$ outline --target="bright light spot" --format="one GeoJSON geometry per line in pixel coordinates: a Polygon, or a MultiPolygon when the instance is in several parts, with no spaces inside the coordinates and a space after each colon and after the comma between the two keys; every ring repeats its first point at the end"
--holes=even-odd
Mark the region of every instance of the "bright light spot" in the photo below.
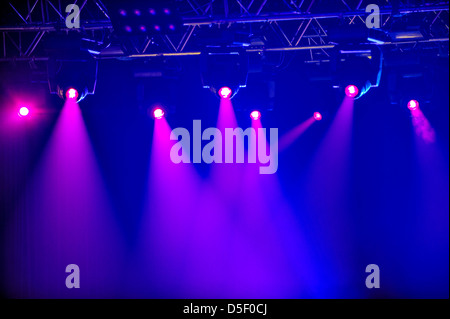
{"type": "Polygon", "coordinates": [[[170,15],[171,11],[167,8],[165,10],[164,8],[164,12],[166,15],[170,15]]]}
{"type": "Polygon", "coordinates": [[[157,31],[160,31],[161,29],[162,28],[158,25],[155,25],[154,29],[157,31]]]}
{"type": "Polygon", "coordinates": [[[122,9],[122,10],[119,11],[120,15],[124,17],[128,14],[127,13],[126,11],[122,9]]]}
{"type": "Polygon", "coordinates": [[[159,120],[163,118],[165,114],[164,110],[160,108],[156,108],[153,112],[154,118],[159,120]]]}
{"type": "Polygon", "coordinates": [[[132,32],[132,28],[129,26],[125,26],[125,31],[131,33],[132,32]]]}
{"type": "Polygon", "coordinates": [[[314,113],[314,119],[317,121],[321,121],[323,118],[322,114],[318,112],[314,113]]]}
{"type": "Polygon", "coordinates": [[[150,9],[149,12],[151,15],[156,15],[156,10],[154,9],[150,9]]]}
{"type": "Polygon", "coordinates": [[[415,110],[419,109],[419,102],[415,100],[412,100],[408,102],[408,107],[411,111],[415,111],[415,110]]]}
{"type": "Polygon", "coordinates": [[[76,89],[72,88],[71,88],[67,90],[66,94],[66,98],[69,99],[77,99],[78,97],[78,91],[76,89]]]}
{"type": "Polygon", "coordinates": [[[219,96],[225,99],[230,98],[232,94],[232,90],[231,89],[227,87],[224,87],[219,90],[219,96]]]}
{"type": "Polygon", "coordinates": [[[20,117],[24,117],[28,116],[30,112],[28,108],[26,107],[22,107],[21,109],[20,107],[19,113],[18,113],[20,117]]]}
{"type": "Polygon", "coordinates": [[[135,10],[134,12],[136,16],[140,16],[141,15],[141,11],[139,10],[135,10]]]}
{"type": "Polygon", "coordinates": [[[142,32],[146,32],[146,27],[145,26],[141,26],[140,29],[142,32]]]}
{"type": "Polygon", "coordinates": [[[359,93],[359,90],[357,86],[353,85],[348,85],[345,91],[345,92],[347,96],[352,98],[356,97],[359,93]]]}
{"type": "Polygon", "coordinates": [[[252,113],[251,111],[250,117],[254,120],[256,121],[260,119],[261,117],[261,113],[258,111],[253,111],[252,113]]]}

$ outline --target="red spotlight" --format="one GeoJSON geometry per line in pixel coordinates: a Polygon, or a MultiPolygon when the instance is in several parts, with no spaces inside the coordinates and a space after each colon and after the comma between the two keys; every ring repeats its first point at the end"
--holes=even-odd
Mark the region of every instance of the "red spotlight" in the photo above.
{"type": "Polygon", "coordinates": [[[228,87],[222,87],[219,91],[219,93],[220,97],[226,99],[230,98],[232,94],[232,90],[228,87]]]}
{"type": "Polygon", "coordinates": [[[78,97],[79,95],[77,90],[73,88],[71,88],[66,91],[66,98],[69,99],[74,100],[78,99],[78,97]]]}
{"type": "Polygon", "coordinates": [[[153,112],[153,114],[154,118],[160,120],[158,119],[162,119],[165,115],[165,113],[163,109],[161,108],[156,108],[153,112]]]}
{"type": "Polygon", "coordinates": [[[408,108],[412,111],[418,110],[420,105],[418,101],[416,100],[412,100],[408,102],[408,108]]]}
{"type": "Polygon", "coordinates": [[[322,114],[318,112],[314,113],[314,119],[317,121],[321,121],[323,118],[322,114]]]}
{"type": "Polygon", "coordinates": [[[260,112],[258,111],[254,111],[252,113],[251,111],[250,117],[254,120],[256,121],[262,118],[260,117],[262,116],[260,112]]]}
{"type": "Polygon", "coordinates": [[[21,117],[25,117],[29,115],[30,114],[30,110],[26,107],[21,107],[18,113],[19,116],[21,117]]]}
{"type": "Polygon", "coordinates": [[[357,86],[353,85],[350,85],[346,87],[345,92],[348,97],[352,98],[356,97],[359,93],[359,90],[357,86]]]}

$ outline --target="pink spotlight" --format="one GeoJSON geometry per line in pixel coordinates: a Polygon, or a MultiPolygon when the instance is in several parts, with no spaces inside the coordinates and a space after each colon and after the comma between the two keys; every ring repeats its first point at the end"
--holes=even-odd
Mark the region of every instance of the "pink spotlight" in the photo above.
{"type": "Polygon", "coordinates": [[[220,97],[226,99],[230,98],[232,94],[232,90],[228,87],[222,87],[219,91],[219,93],[220,97]]]}
{"type": "Polygon", "coordinates": [[[420,105],[418,101],[416,100],[412,100],[408,102],[408,109],[410,109],[412,111],[418,110],[420,105]]]}
{"type": "Polygon", "coordinates": [[[158,120],[163,118],[165,114],[164,110],[161,108],[157,108],[153,111],[153,115],[155,119],[159,119],[158,120]]]}
{"type": "Polygon", "coordinates": [[[321,121],[323,118],[322,114],[318,112],[314,113],[314,119],[317,121],[321,121]]]}
{"type": "Polygon", "coordinates": [[[26,107],[21,107],[18,113],[19,116],[21,117],[25,117],[29,115],[30,114],[30,110],[26,107]]]}
{"type": "Polygon", "coordinates": [[[359,94],[359,90],[357,86],[355,85],[350,85],[346,87],[345,92],[348,97],[353,98],[355,97],[359,94]]]}
{"type": "Polygon", "coordinates": [[[254,111],[252,113],[251,111],[250,117],[254,120],[256,121],[262,118],[260,117],[262,116],[260,112],[258,111],[254,111]]]}
{"type": "Polygon", "coordinates": [[[77,99],[79,95],[77,90],[73,88],[71,88],[66,91],[66,98],[68,99],[75,100],[77,99]]]}

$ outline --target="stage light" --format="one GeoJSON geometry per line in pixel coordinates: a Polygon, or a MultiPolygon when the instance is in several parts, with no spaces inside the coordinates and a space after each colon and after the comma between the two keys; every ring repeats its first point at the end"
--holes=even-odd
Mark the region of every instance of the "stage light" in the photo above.
{"type": "Polygon", "coordinates": [[[408,109],[412,111],[418,110],[419,108],[419,102],[415,100],[412,100],[408,102],[408,109]]]}
{"type": "Polygon", "coordinates": [[[79,94],[77,90],[73,88],[69,88],[66,92],[66,97],[67,99],[76,100],[78,98],[79,94]]]}
{"type": "Polygon", "coordinates": [[[323,118],[322,114],[318,112],[314,113],[314,119],[317,121],[321,121],[323,118]]]}
{"type": "Polygon", "coordinates": [[[114,29],[115,33],[121,36],[127,37],[131,35],[140,36],[143,32],[149,35],[172,34],[183,26],[183,20],[180,12],[177,8],[177,3],[174,1],[146,0],[148,1],[128,0],[126,2],[122,1],[110,1],[106,6],[110,15],[110,19],[114,29]],[[145,25],[145,29],[140,27],[145,25]],[[173,24],[174,28],[169,27],[173,24]]]}
{"type": "Polygon", "coordinates": [[[219,96],[222,98],[226,99],[230,98],[232,94],[232,90],[228,87],[222,87],[219,91],[219,96]]]}
{"type": "Polygon", "coordinates": [[[261,115],[262,116],[260,112],[258,111],[253,111],[252,113],[251,111],[250,117],[254,120],[256,121],[261,119],[261,115]]]}
{"type": "Polygon", "coordinates": [[[140,29],[142,32],[146,32],[146,27],[145,26],[141,26],[140,29]]]}
{"type": "Polygon", "coordinates": [[[159,120],[163,118],[165,114],[164,110],[161,108],[156,108],[155,110],[154,108],[153,114],[154,118],[159,120]]]}
{"type": "Polygon", "coordinates": [[[357,86],[353,85],[350,85],[346,87],[345,92],[348,97],[352,98],[356,97],[359,93],[359,90],[357,86]]]}
{"type": "Polygon", "coordinates": [[[21,107],[18,113],[19,116],[21,117],[25,117],[29,115],[30,114],[30,110],[26,107],[21,107]]]}

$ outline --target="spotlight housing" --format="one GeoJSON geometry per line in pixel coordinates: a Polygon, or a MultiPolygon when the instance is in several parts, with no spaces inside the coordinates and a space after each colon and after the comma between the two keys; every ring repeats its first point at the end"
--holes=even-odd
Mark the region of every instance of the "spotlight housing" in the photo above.
{"type": "Polygon", "coordinates": [[[222,87],[219,91],[219,93],[218,91],[220,97],[224,99],[229,99],[232,95],[233,91],[228,87],[222,87]]]}
{"type": "Polygon", "coordinates": [[[66,90],[66,95],[65,93],[66,99],[71,100],[77,100],[79,96],[78,90],[77,90],[74,88],[70,88],[66,90]]]}
{"type": "Polygon", "coordinates": [[[250,115],[251,119],[256,120],[254,121],[260,120],[262,116],[261,112],[260,112],[256,110],[254,111],[252,111],[250,115]]]}
{"type": "Polygon", "coordinates": [[[164,110],[160,107],[158,107],[153,110],[153,117],[158,120],[159,120],[163,118],[164,118],[165,114],[164,110]]]}
{"type": "Polygon", "coordinates": [[[350,85],[346,87],[345,92],[347,96],[351,98],[355,98],[359,94],[359,90],[357,86],[355,85],[350,85]]]}
{"type": "Polygon", "coordinates": [[[418,101],[416,100],[412,100],[408,102],[408,109],[412,111],[415,111],[419,109],[420,105],[418,101]]]}
{"type": "Polygon", "coordinates": [[[314,119],[317,121],[321,121],[323,118],[322,114],[319,112],[315,112],[314,115],[314,119]]]}

